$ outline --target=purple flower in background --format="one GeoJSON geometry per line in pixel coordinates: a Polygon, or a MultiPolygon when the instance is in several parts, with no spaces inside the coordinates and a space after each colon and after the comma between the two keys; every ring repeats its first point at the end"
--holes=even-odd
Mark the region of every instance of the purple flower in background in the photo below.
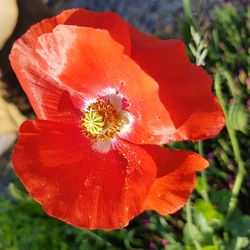
{"type": "Polygon", "coordinates": [[[248,181],[247,181],[246,185],[248,185],[246,186],[250,188],[250,180],[248,181]]]}
{"type": "Polygon", "coordinates": [[[163,239],[162,238],[161,243],[163,246],[167,246],[169,243],[170,242],[166,239],[163,239]]]}
{"type": "Polygon", "coordinates": [[[231,105],[236,103],[236,100],[233,98],[232,97],[229,101],[230,106],[231,105]]]}
{"type": "Polygon", "coordinates": [[[250,77],[249,77],[246,79],[246,83],[249,88],[250,86],[250,77]]]}
{"type": "Polygon", "coordinates": [[[141,223],[144,225],[149,224],[151,222],[149,218],[145,218],[143,219],[142,219],[141,223]]]}
{"type": "Polygon", "coordinates": [[[248,110],[250,113],[250,99],[248,99],[247,104],[248,110]]]}
{"type": "Polygon", "coordinates": [[[229,174],[227,177],[226,181],[229,188],[232,189],[234,185],[233,183],[234,177],[233,175],[229,174]]]}
{"type": "Polygon", "coordinates": [[[152,250],[156,249],[156,247],[155,243],[151,242],[150,241],[149,249],[152,250]]]}
{"type": "Polygon", "coordinates": [[[211,152],[210,151],[207,155],[207,159],[210,160],[212,160],[214,158],[214,154],[211,152]]]}

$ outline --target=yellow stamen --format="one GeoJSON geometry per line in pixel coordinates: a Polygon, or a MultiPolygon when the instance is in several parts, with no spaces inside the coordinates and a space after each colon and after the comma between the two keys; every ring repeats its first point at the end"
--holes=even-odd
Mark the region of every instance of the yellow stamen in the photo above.
{"type": "Polygon", "coordinates": [[[86,110],[81,110],[83,113],[83,117],[80,119],[84,122],[82,123],[83,129],[83,134],[91,140],[96,142],[97,141],[107,141],[112,139],[118,133],[125,122],[123,118],[120,113],[116,111],[113,105],[108,101],[100,100],[96,100],[98,101],[92,103],[88,106],[86,110]]]}
{"type": "Polygon", "coordinates": [[[93,111],[92,110],[88,112],[85,112],[85,117],[83,119],[84,123],[82,124],[85,126],[86,130],[92,134],[96,134],[96,135],[100,133],[103,129],[103,127],[105,124],[103,120],[103,116],[98,113],[99,112],[93,111]]]}

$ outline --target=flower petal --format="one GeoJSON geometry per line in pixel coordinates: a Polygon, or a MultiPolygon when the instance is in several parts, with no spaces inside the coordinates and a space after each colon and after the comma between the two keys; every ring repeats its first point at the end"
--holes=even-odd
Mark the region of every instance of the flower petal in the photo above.
{"type": "Polygon", "coordinates": [[[145,210],[149,209],[154,210],[164,215],[171,213],[173,213],[185,205],[189,196],[193,189],[195,184],[195,172],[203,169],[208,166],[208,162],[203,158],[199,155],[193,152],[181,151],[176,151],[167,149],[162,147],[149,145],[144,145],[142,148],[148,152],[153,158],[157,166],[157,177],[153,185],[150,190],[147,198],[145,204],[145,210]]]}
{"type": "Polygon", "coordinates": [[[64,12],[58,16],[52,18],[46,19],[30,28],[22,37],[15,42],[10,55],[11,64],[16,74],[18,79],[27,95],[32,106],[39,119],[62,120],[62,117],[67,117],[71,120],[75,120],[76,116],[75,112],[74,102],[77,102],[79,107],[82,98],[76,92],[70,91],[65,86],[61,86],[42,70],[40,66],[41,59],[35,50],[35,46],[38,37],[42,34],[52,31],[54,27],[60,23],[63,23],[75,11],[72,10],[64,12]],[[67,107],[67,110],[64,108],[67,107]]]}
{"type": "Polygon", "coordinates": [[[42,204],[47,213],[68,223],[76,226],[93,229],[97,228],[110,229],[123,227],[135,216],[141,212],[145,199],[156,175],[156,168],[153,160],[144,150],[137,146],[126,142],[120,139],[116,144],[116,150],[112,150],[105,154],[95,152],[92,148],[92,144],[80,134],[80,129],[78,128],[67,126],[61,123],[37,120],[39,121],[27,121],[20,127],[19,139],[13,154],[13,161],[14,169],[26,188],[37,201],[42,204]]]}
{"type": "Polygon", "coordinates": [[[109,89],[113,89],[120,92],[127,100],[129,105],[128,109],[132,114],[134,118],[133,128],[130,134],[124,136],[129,140],[136,143],[160,143],[166,134],[171,134],[174,128],[167,111],[162,104],[159,98],[157,83],[140,69],[128,56],[124,55],[122,47],[116,42],[112,38],[107,31],[83,27],[59,25],[54,29],[52,33],[45,34],[39,37],[37,45],[37,51],[44,60],[42,64],[43,70],[63,85],[89,96],[90,99],[103,95],[109,89]]]}
{"type": "Polygon", "coordinates": [[[176,128],[176,131],[173,136],[172,140],[198,140],[208,138],[213,136],[220,132],[225,123],[223,112],[217,100],[211,92],[211,79],[207,73],[200,67],[191,64],[186,53],[184,43],[179,40],[161,40],[142,33],[130,25],[131,37],[132,41],[131,56],[142,68],[146,72],[157,81],[160,87],[159,91],[161,100],[168,111],[173,122],[176,128]]]}
{"type": "MultiPolygon", "coordinates": [[[[99,13],[81,9],[71,9],[63,12],[57,16],[44,20],[34,25],[19,39],[15,42],[10,55],[11,64],[16,74],[18,79],[27,95],[34,110],[39,119],[57,120],[58,116],[65,116],[65,114],[59,114],[58,105],[65,103],[64,97],[67,95],[72,97],[74,100],[76,94],[71,90],[52,79],[48,73],[41,68],[41,57],[36,53],[35,48],[38,37],[43,34],[51,32],[57,25],[66,23],[68,24],[92,26],[98,28],[106,29],[110,32],[111,36],[124,46],[126,53],[130,54],[130,36],[127,24],[117,15],[111,12],[99,13]]],[[[82,107],[83,103],[78,102],[76,105],[82,107]]]]}
{"type": "Polygon", "coordinates": [[[77,9],[65,22],[65,24],[70,25],[75,25],[79,26],[96,28],[103,29],[107,30],[110,34],[112,38],[123,46],[125,54],[130,55],[130,46],[131,40],[130,35],[129,28],[125,21],[118,15],[116,13],[110,12],[96,12],[84,9],[77,9]]]}
{"type": "Polygon", "coordinates": [[[167,215],[175,212],[181,208],[185,205],[189,197],[192,192],[195,185],[195,173],[184,174],[180,171],[176,171],[172,173],[161,178],[156,180],[151,189],[145,203],[145,210],[154,210],[163,215],[167,215]]]}

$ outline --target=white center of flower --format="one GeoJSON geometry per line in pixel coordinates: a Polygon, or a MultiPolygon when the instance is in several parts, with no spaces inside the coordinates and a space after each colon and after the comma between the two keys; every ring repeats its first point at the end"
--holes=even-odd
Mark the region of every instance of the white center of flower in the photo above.
{"type": "Polygon", "coordinates": [[[96,150],[100,152],[105,153],[109,151],[112,145],[112,141],[115,140],[116,136],[121,133],[127,132],[131,129],[132,117],[127,109],[128,105],[127,100],[122,95],[117,92],[109,90],[103,95],[88,104],[85,109],[81,110],[83,114],[82,119],[83,134],[93,142],[93,146],[96,150]]]}

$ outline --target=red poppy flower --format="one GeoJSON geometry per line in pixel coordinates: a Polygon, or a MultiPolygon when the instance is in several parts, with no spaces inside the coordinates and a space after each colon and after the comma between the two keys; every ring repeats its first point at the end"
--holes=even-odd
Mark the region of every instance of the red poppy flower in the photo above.
{"type": "Polygon", "coordinates": [[[97,228],[111,229],[123,227],[135,216],[146,209],[155,210],[162,214],[173,213],[185,204],[195,182],[195,171],[207,168],[207,161],[196,153],[181,151],[174,151],[158,146],[173,140],[197,140],[212,137],[220,131],[224,124],[223,113],[216,99],[211,92],[211,79],[202,69],[190,63],[182,41],[178,40],[163,41],[140,32],[112,12],[98,13],[80,9],[66,11],[55,17],[43,21],[31,27],[14,45],[10,58],[12,66],[39,120],[27,121],[21,126],[17,143],[13,155],[13,164],[16,172],[29,192],[43,207],[48,214],[73,225],[92,229],[97,228]]]}

